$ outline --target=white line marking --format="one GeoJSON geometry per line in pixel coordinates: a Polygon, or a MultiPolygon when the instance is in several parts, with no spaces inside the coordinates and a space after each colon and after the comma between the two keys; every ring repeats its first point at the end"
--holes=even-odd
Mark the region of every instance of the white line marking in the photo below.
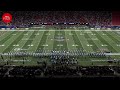
{"type": "Polygon", "coordinates": [[[48,46],[48,44],[44,44],[46,45],[41,45],[44,46],[48,46]]]}
{"type": "Polygon", "coordinates": [[[120,30],[0,30],[1,31],[85,31],[83,32],[88,31],[120,31],[120,30]]]}
{"type": "Polygon", "coordinates": [[[17,34],[13,34],[11,35],[15,35],[17,34]]]}
{"type": "Polygon", "coordinates": [[[103,44],[100,46],[108,46],[105,44],[103,45],[103,44]]]}
{"type": "Polygon", "coordinates": [[[6,46],[3,44],[1,45],[0,46],[6,46]]]}
{"type": "Polygon", "coordinates": [[[105,35],[107,34],[103,34],[101,35],[105,35]]]}
{"type": "Polygon", "coordinates": [[[115,45],[118,46],[120,46],[120,44],[115,45]]]}
{"type": "Polygon", "coordinates": [[[19,44],[15,45],[12,46],[19,46],[19,44]]]}
{"type": "Polygon", "coordinates": [[[83,35],[85,34],[81,34],[79,35],[83,35]]]}
{"type": "Polygon", "coordinates": [[[31,45],[27,45],[30,46],[34,46],[32,43],[31,45]]]}
{"type": "Polygon", "coordinates": [[[72,46],[79,46],[77,44],[75,45],[73,44],[72,46]]]}
{"type": "Polygon", "coordinates": [[[97,35],[95,34],[90,34],[93,35],[97,35]]]}
{"type": "Polygon", "coordinates": [[[23,35],[27,35],[29,34],[25,34],[23,35]]]}
{"type": "Polygon", "coordinates": [[[87,46],[92,46],[94,45],[87,44],[87,46]]]}
{"type": "Polygon", "coordinates": [[[58,44],[57,46],[64,46],[62,44],[58,44]]]}

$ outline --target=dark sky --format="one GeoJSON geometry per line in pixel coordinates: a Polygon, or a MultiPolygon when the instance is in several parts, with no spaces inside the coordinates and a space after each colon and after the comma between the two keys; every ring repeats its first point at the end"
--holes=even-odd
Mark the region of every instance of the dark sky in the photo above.
{"type": "Polygon", "coordinates": [[[51,0],[3,0],[1,1],[0,2],[0,7],[3,9],[8,10],[6,9],[11,10],[27,10],[25,9],[30,10],[120,10],[120,7],[119,2],[114,2],[110,0],[109,1],[109,2],[106,1],[105,3],[105,0],[101,1],[103,0],[95,0],[97,1],[93,0],[95,1],[89,0],[67,0],[69,1],[63,0],[53,0],[55,1],[51,0]]]}

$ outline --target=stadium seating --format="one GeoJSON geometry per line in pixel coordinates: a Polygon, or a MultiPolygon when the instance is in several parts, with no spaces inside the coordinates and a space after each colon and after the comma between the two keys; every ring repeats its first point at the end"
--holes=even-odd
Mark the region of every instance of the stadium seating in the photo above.
{"type": "MultiPolygon", "coordinates": [[[[33,12],[29,11],[25,11],[21,12],[21,11],[14,12],[15,11],[11,12],[13,16],[13,20],[11,24],[11,25],[20,26],[18,27],[22,26],[20,27],[25,26],[27,26],[31,24],[38,24],[38,25],[42,23],[82,23],[80,24],[84,23],[88,23],[92,26],[98,26],[96,27],[106,26],[110,26],[111,24],[111,12],[107,12],[106,10],[106,12],[102,11],[101,12],[95,11],[39,11],[41,12],[35,11],[33,12]]],[[[6,24],[1,21],[0,22],[0,25],[4,25],[6,24]]]]}
{"type": "MultiPolygon", "coordinates": [[[[54,51],[54,50],[49,53],[46,54],[46,51],[36,50],[36,52],[35,53],[19,52],[13,52],[15,53],[10,52],[6,53],[1,53],[1,60],[5,61],[6,59],[4,60],[3,56],[9,58],[11,61],[12,63],[11,57],[18,58],[22,58],[23,62],[22,64],[23,66],[13,66],[7,61],[3,63],[7,63],[2,66],[0,66],[0,77],[27,77],[25,78],[32,77],[80,77],[93,76],[115,76],[120,74],[120,67],[105,66],[101,67],[103,66],[80,66],[79,67],[77,58],[73,58],[76,56],[77,57],[81,57],[85,59],[84,56],[87,56],[87,58],[106,58],[106,55],[103,53],[91,53],[93,52],[86,53],[82,51],[77,50],[70,53],[65,51],[61,52],[54,51]],[[32,67],[33,66],[24,66],[24,59],[25,60],[32,56],[32,57],[37,58],[36,62],[36,66],[32,67]],[[41,59],[42,58],[44,58],[50,62],[48,66],[45,60],[43,63],[41,59]]],[[[102,12],[94,11],[38,11],[32,11],[34,12],[28,11],[15,11],[17,12],[11,11],[11,12],[13,16],[13,20],[11,23],[11,25],[18,27],[28,27],[34,25],[38,26],[42,24],[43,23],[48,23],[50,26],[45,27],[47,28],[51,28],[51,24],[52,25],[54,25],[54,23],[65,24],[60,26],[60,29],[63,29],[67,28],[65,27],[66,23],[76,23],[76,27],[78,24],[83,25],[82,29],[84,29],[84,24],[89,26],[92,27],[98,28],[111,26],[111,12],[107,12],[101,11],[102,12]]],[[[67,38],[63,36],[59,37],[54,37],[55,40],[61,42],[65,40],[67,38]]],[[[6,24],[1,21],[0,22],[0,26],[4,26],[6,24]]],[[[57,29],[59,29],[59,25],[58,27],[54,27],[57,29]]],[[[72,25],[69,25],[69,27],[70,29],[72,25]]],[[[21,39],[23,37],[22,35],[21,39]]]]}

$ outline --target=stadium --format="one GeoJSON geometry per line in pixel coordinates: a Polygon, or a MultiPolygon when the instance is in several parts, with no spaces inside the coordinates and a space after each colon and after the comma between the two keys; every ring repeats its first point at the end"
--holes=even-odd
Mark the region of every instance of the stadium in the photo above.
{"type": "MultiPolygon", "coordinates": [[[[49,77],[47,78],[56,77],[119,77],[120,75],[120,18],[120,12],[100,11],[15,11],[10,11],[14,19],[9,24],[5,24],[1,18],[0,23],[0,78],[11,77],[27,77],[25,78],[32,77],[49,77]]],[[[5,12],[0,11],[0,17],[5,12]]]]}

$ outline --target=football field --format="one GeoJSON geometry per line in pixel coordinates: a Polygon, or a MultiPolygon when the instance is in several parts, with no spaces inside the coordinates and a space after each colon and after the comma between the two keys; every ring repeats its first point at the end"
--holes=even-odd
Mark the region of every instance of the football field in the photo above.
{"type": "MultiPolygon", "coordinates": [[[[81,49],[88,53],[91,52],[111,52],[111,54],[109,55],[111,58],[119,60],[120,58],[120,31],[118,30],[107,30],[103,31],[97,30],[54,30],[50,29],[52,30],[1,30],[0,33],[0,53],[16,52],[23,51],[31,52],[35,52],[38,50],[44,50],[49,52],[51,50],[61,51],[64,50],[69,51],[73,51],[81,49]]],[[[104,60],[108,59],[106,58],[99,58],[79,57],[81,58],[77,58],[80,65],[111,65],[111,64],[104,60]],[[101,60],[102,61],[97,61],[97,60],[101,60]]],[[[8,60],[10,64],[17,65],[23,65],[23,62],[19,60],[23,59],[21,57],[13,58],[13,62],[12,60],[11,62],[7,56],[4,56],[4,61],[1,56],[0,59],[0,64],[5,64],[8,60]]],[[[42,59],[29,57],[26,61],[24,65],[37,65],[36,61],[41,60],[42,60],[42,59]]],[[[112,65],[116,65],[118,65],[119,64],[113,63],[112,64],[112,65]]],[[[47,59],[43,59],[43,60],[48,60],[49,63],[49,60],[47,59]]]]}

